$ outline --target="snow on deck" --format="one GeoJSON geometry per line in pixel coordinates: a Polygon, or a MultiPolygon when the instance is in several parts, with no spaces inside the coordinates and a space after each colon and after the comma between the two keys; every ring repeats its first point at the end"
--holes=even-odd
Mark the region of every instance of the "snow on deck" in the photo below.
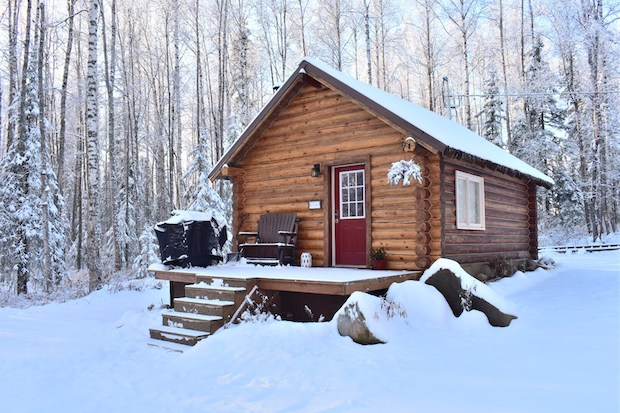
{"type": "Polygon", "coordinates": [[[253,279],[265,279],[289,281],[297,281],[331,283],[343,283],[371,280],[382,278],[403,276],[414,273],[411,271],[374,270],[353,268],[313,267],[308,268],[291,266],[258,266],[242,263],[230,263],[226,264],[204,268],[200,267],[173,269],[162,264],[153,264],[149,267],[149,271],[160,272],[172,271],[176,273],[183,273],[200,275],[214,278],[253,279]]]}

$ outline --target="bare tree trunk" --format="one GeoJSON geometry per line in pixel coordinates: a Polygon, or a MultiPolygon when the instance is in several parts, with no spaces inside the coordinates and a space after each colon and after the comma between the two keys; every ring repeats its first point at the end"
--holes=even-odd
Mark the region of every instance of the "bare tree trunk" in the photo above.
{"type": "MultiPolygon", "coordinates": [[[[84,166],[85,148],[84,149],[85,121],[84,105],[80,104],[76,106],[77,135],[81,138],[77,139],[76,148],[76,153],[74,167],[73,197],[71,221],[71,238],[72,242],[76,243],[76,268],[80,271],[83,267],[83,206],[84,166]]],[[[82,54],[80,37],[78,36],[76,40],[76,73],[77,95],[81,97],[84,96],[83,85],[83,77],[81,61],[82,54]]]]}
{"type": "Polygon", "coordinates": [[[57,175],[59,187],[62,193],[64,181],[64,169],[66,146],[66,108],[67,98],[68,80],[74,33],[74,7],[77,0],[67,0],[68,12],[68,31],[67,48],[65,52],[65,56],[61,88],[60,117],[59,146],[57,175]]]}
{"type": "MultiPolygon", "coordinates": [[[[29,63],[30,41],[31,19],[31,0],[27,0],[26,17],[26,24],[23,57],[22,73],[20,97],[19,112],[19,119],[17,143],[18,146],[17,153],[25,153],[25,147],[26,121],[26,75],[29,63]]],[[[25,262],[20,260],[17,264],[17,294],[28,294],[28,289],[27,285],[29,276],[28,269],[25,262]]],[[[27,235],[22,228],[22,224],[18,223],[19,228],[18,230],[20,241],[27,254],[29,248],[27,235]]],[[[28,193],[28,182],[26,180],[20,184],[24,185],[24,193],[28,193]]],[[[20,171],[25,177],[26,171],[20,171]]]]}
{"type": "Polygon", "coordinates": [[[506,135],[507,139],[506,144],[506,148],[510,153],[512,140],[512,133],[510,111],[510,100],[508,97],[508,82],[505,44],[504,19],[503,0],[499,0],[499,22],[500,42],[501,60],[504,92],[506,95],[505,101],[506,135]]]}
{"type": "Polygon", "coordinates": [[[183,208],[181,195],[183,191],[181,188],[182,166],[181,160],[182,158],[182,123],[181,116],[180,67],[180,40],[179,27],[180,23],[179,18],[179,5],[178,0],[173,0],[174,12],[174,67],[173,84],[174,102],[176,117],[175,116],[176,124],[176,137],[176,158],[175,195],[176,201],[175,205],[179,208],[183,208]]]}
{"type": "MultiPolygon", "coordinates": [[[[464,62],[464,89],[466,125],[470,130],[473,127],[472,118],[471,102],[470,93],[470,81],[471,77],[470,68],[469,57],[468,38],[468,34],[466,31],[462,31],[462,47],[464,62]]],[[[463,23],[464,25],[464,18],[463,23]]]]}
{"type": "Polygon", "coordinates": [[[87,227],[88,235],[88,256],[87,265],[89,273],[89,290],[93,291],[101,288],[102,274],[100,258],[100,252],[101,240],[98,216],[99,208],[99,153],[98,130],[97,73],[97,56],[99,5],[99,0],[91,0],[89,11],[89,40],[87,74],[87,100],[86,105],[87,127],[87,142],[88,172],[87,176],[88,182],[88,223],[87,227]]]}
{"type": "Polygon", "coordinates": [[[17,74],[18,68],[17,45],[19,14],[19,4],[18,0],[8,0],[8,6],[9,28],[8,32],[9,36],[9,93],[8,98],[9,106],[7,112],[8,117],[6,147],[10,147],[14,139],[16,128],[16,124],[14,104],[17,96],[17,74]]]}
{"type": "Polygon", "coordinates": [[[379,43],[381,51],[381,62],[382,72],[383,88],[387,91],[389,86],[388,79],[388,71],[386,59],[386,39],[387,35],[386,8],[385,0],[376,0],[376,4],[378,5],[377,20],[378,24],[380,28],[380,38],[376,39],[379,43]]]}
{"type": "Polygon", "coordinates": [[[364,0],[364,23],[365,37],[366,49],[367,67],[367,71],[368,83],[372,85],[372,66],[371,49],[370,26],[370,0],[364,0]]]}
{"type": "Polygon", "coordinates": [[[77,151],[75,159],[75,169],[74,167],[75,178],[73,192],[73,205],[71,223],[71,238],[73,242],[76,242],[76,268],[81,271],[82,267],[82,233],[83,229],[82,224],[82,185],[83,167],[82,162],[84,154],[83,139],[77,141],[77,151]]]}
{"type": "Polygon", "coordinates": [[[168,197],[172,205],[175,205],[175,175],[176,168],[175,164],[177,160],[174,153],[175,149],[175,111],[175,107],[173,103],[173,83],[171,80],[171,70],[170,43],[168,26],[169,22],[169,16],[166,15],[165,41],[166,45],[166,72],[167,106],[167,117],[166,134],[168,138],[168,197]]]}
{"type": "Polygon", "coordinates": [[[334,15],[333,15],[336,41],[336,68],[341,71],[343,62],[343,55],[342,24],[343,14],[341,6],[341,0],[335,0],[334,8],[334,15]]]}
{"type": "Polygon", "coordinates": [[[422,29],[423,45],[424,65],[426,77],[427,99],[429,111],[436,111],[434,86],[435,84],[436,54],[434,43],[434,37],[432,32],[431,19],[434,14],[433,7],[435,0],[418,0],[418,4],[423,7],[423,24],[422,29]]]}
{"type": "MultiPolygon", "coordinates": [[[[525,41],[525,0],[521,0],[520,18],[521,22],[520,29],[520,64],[521,62],[520,72],[522,83],[522,90],[525,90],[526,68],[526,64],[525,60],[526,56],[525,41]]],[[[524,99],[523,104],[523,109],[525,116],[528,112],[528,108],[527,99],[524,99]]]]}
{"type": "Polygon", "coordinates": [[[307,56],[308,54],[306,43],[306,39],[305,30],[306,26],[305,15],[305,11],[308,4],[307,0],[305,5],[303,5],[302,0],[298,0],[298,2],[300,10],[300,27],[301,35],[302,51],[304,56],[307,56]]]}
{"type": "Polygon", "coordinates": [[[49,207],[48,200],[49,192],[47,172],[48,164],[46,130],[45,92],[44,75],[44,49],[46,29],[45,7],[44,3],[40,3],[39,8],[39,37],[37,70],[38,82],[39,116],[40,148],[41,164],[41,194],[42,218],[41,222],[42,228],[44,272],[45,282],[45,289],[49,292],[55,284],[55,274],[53,274],[51,264],[50,239],[49,228],[50,224],[49,219],[49,207]]]}
{"type": "Polygon", "coordinates": [[[118,200],[119,194],[119,181],[117,153],[119,148],[115,126],[115,108],[114,89],[115,83],[116,61],[116,0],[112,0],[111,6],[110,41],[109,55],[108,52],[108,41],[106,37],[106,31],[105,14],[103,8],[101,8],[101,15],[102,39],[104,51],[104,67],[108,106],[108,155],[110,184],[109,199],[112,214],[112,239],[115,267],[115,271],[120,271],[122,267],[123,262],[120,251],[121,249],[121,241],[119,225],[119,204],[118,200]]]}

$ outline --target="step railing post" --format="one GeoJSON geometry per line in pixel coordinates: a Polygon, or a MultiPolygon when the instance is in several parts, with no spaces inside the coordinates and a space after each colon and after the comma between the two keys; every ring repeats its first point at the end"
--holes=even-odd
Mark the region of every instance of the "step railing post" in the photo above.
{"type": "Polygon", "coordinates": [[[258,286],[254,285],[250,292],[246,295],[244,299],[235,312],[228,322],[225,323],[223,327],[225,329],[229,328],[230,325],[234,322],[241,312],[246,305],[251,303],[251,296],[258,290],[258,286]]]}

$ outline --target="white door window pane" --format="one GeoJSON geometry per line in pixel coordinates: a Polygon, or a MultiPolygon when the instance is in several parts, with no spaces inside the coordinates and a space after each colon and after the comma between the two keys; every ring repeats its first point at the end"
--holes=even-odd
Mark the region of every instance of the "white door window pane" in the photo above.
{"type": "Polygon", "coordinates": [[[365,212],[364,177],[364,171],[345,171],[340,173],[340,189],[341,197],[340,201],[341,219],[354,218],[365,218],[365,212]]]}

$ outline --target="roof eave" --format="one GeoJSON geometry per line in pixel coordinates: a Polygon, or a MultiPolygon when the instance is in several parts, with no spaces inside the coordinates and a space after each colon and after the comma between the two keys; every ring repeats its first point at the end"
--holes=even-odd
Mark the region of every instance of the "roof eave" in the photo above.
{"type": "Polygon", "coordinates": [[[369,98],[354,88],[336,78],[305,60],[300,63],[300,68],[303,68],[309,76],[324,84],[335,89],[356,102],[361,106],[404,134],[413,136],[424,147],[434,153],[442,152],[447,147],[441,142],[375,101],[369,98]]]}
{"type": "Polygon", "coordinates": [[[235,141],[218,161],[211,170],[208,176],[211,181],[215,180],[222,177],[221,171],[223,167],[231,162],[241,151],[250,137],[268,120],[269,116],[275,112],[280,104],[293,90],[293,86],[303,80],[305,74],[304,71],[296,70],[287,80],[274,94],[272,98],[268,101],[235,141]]]}

